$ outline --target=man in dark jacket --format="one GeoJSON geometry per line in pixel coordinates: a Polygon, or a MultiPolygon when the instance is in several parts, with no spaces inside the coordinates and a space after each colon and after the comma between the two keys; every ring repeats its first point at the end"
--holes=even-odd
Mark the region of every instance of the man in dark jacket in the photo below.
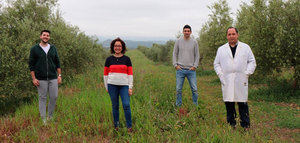
{"type": "Polygon", "coordinates": [[[41,42],[32,47],[30,53],[29,62],[29,66],[31,73],[32,80],[33,84],[37,87],[39,96],[39,108],[40,114],[44,124],[53,117],[53,112],[55,108],[56,101],[58,94],[58,84],[62,83],[61,72],[60,63],[57,51],[54,45],[50,45],[48,42],[50,39],[50,31],[48,30],[42,30],[40,36],[41,42]],[[49,91],[49,97],[50,99],[48,107],[48,118],[46,118],[46,113],[47,95],[49,91]]]}

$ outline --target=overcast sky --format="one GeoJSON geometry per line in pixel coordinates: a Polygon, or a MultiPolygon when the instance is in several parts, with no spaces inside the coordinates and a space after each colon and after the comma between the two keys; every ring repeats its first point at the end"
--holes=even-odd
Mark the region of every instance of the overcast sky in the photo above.
{"type": "MultiPolygon", "coordinates": [[[[59,0],[59,8],[62,13],[63,18],[65,19],[67,23],[77,26],[88,35],[94,35],[104,37],[120,37],[125,39],[146,40],[166,40],[171,38],[174,39],[178,32],[182,30],[182,27],[186,24],[191,25],[194,37],[198,37],[198,33],[203,25],[208,19],[210,12],[207,6],[210,6],[218,0],[75,0],[59,0]]],[[[228,0],[229,5],[234,15],[242,2],[249,4],[251,0],[228,0]]]]}

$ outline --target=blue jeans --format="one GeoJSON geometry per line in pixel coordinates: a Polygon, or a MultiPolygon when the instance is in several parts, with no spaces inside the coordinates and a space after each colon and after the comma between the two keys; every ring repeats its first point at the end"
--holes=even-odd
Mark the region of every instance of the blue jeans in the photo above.
{"type": "Polygon", "coordinates": [[[182,104],[182,89],[184,82],[186,76],[189,82],[192,93],[193,97],[192,95],[193,103],[196,105],[198,105],[197,101],[198,101],[197,85],[196,76],[196,71],[195,71],[184,69],[180,70],[177,70],[176,73],[176,93],[177,97],[176,102],[176,106],[179,106],[179,108],[182,104]]]}
{"type": "Polygon", "coordinates": [[[131,128],[132,126],[131,114],[130,103],[130,97],[128,91],[129,87],[128,86],[116,85],[108,84],[108,91],[111,99],[112,105],[112,110],[114,122],[114,126],[117,127],[119,126],[119,95],[120,95],[122,102],[123,107],[125,115],[126,123],[127,128],[131,128]]]}

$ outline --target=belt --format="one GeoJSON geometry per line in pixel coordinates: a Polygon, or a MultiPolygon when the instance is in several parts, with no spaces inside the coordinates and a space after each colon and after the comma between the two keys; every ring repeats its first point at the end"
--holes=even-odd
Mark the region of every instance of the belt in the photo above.
{"type": "Polygon", "coordinates": [[[180,69],[187,70],[191,70],[188,68],[182,68],[180,69]]]}

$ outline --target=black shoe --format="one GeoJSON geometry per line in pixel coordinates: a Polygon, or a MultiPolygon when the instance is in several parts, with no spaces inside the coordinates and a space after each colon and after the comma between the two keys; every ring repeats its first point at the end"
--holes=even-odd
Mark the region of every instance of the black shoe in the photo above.
{"type": "Polygon", "coordinates": [[[236,125],[230,125],[233,130],[237,129],[236,128],[236,125]]]}

